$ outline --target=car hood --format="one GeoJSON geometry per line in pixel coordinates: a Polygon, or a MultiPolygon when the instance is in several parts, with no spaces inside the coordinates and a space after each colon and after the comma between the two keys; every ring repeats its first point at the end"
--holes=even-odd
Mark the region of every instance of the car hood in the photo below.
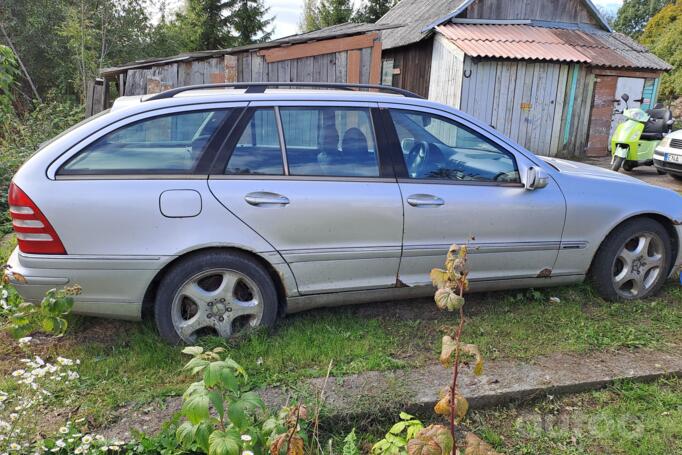
{"type": "Polygon", "coordinates": [[[539,157],[558,170],[563,174],[567,174],[581,177],[624,182],[634,184],[639,184],[647,186],[652,186],[643,181],[627,175],[584,163],[549,157],[539,157]]]}

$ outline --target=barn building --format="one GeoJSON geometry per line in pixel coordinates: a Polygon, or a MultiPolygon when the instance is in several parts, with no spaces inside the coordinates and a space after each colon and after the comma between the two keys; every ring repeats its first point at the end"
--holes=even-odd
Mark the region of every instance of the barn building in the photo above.
{"type": "Polygon", "coordinates": [[[624,107],[619,95],[627,93],[631,99],[630,106],[651,107],[656,102],[659,80],[662,72],[672,69],[669,65],[629,38],[612,30],[590,0],[403,0],[380,19],[379,24],[405,24],[401,27],[385,30],[382,35],[382,82],[408,89],[434,100],[456,107],[493,126],[537,154],[570,157],[607,155],[609,135],[620,119],[616,112],[624,107]]]}
{"type": "Polygon", "coordinates": [[[100,72],[101,78],[91,84],[86,104],[89,115],[98,112],[110,105],[113,94],[130,95],[150,94],[176,87],[201,84],[240,82],[302,82],[379,83],[381,76],[381,32],[393,25],[362,24],[346,23],[308,33],[291,36],[268,42],[226,49],[186,53],[171,57],[140,60],[122,66],[104,69],[100,72]]]}
{"type": "Polygon", "coordinates": [[[238,48],[188,53],[166,58],[144,60],[101,71],[102,78],[91,85],[87,107],[91,115],[111,104],[112,93],[135,95],[154,93],[178,86],[225,82],[305,82],[380,83],[407,89],[430,99],[456,107],[493,126],[537,154],[567,157],[599,156],[608,154],[608,140],[615,126],[623,118],[616,112],[625,107],[619,97],[627,92],[631,106],[651,107],[656,102],[661,73],[672,69],[669,65],[629,38],[612,30],[590,0],[402,0],[375,24],[343,24],[308,33],[238,48]]]}

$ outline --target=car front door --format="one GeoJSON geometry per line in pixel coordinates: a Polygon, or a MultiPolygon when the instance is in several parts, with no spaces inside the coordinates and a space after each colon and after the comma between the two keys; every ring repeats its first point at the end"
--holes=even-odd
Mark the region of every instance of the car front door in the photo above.
{"type": "Polygon", "coordinates": [[[409,286],[427,284],[431,267],[441,267],[450,244],[470,244],[471,281],[475,288],[476,282],[536,278],[550,275],[560,248],[565,216],[565,201],[557,184],[551,179],[545,188],[529,191],[522,184],[522,172],[534,164],[527,157],[498,140],[492,139],[474,124],[443,111],[385,104],[382,109],[386,129],[393,138],[391,142],[405,213],[403,254],[399,274],[400,281],[409,286]]]}
{"type": "Polygon", "coordinates": [[[272,105],[252,104],[243,117],[230,143],[226,145],[223,158],[216,164],[209,180],[211,190],[221,203],[266,240],[282,255],[293,271],[300,293],[308,294],[395,286],[401,252],[403,213],[401,195],[391,167],[386,165],[379,153],[374,131],[371,104],[331,104],[307,102],[272,105]]]}

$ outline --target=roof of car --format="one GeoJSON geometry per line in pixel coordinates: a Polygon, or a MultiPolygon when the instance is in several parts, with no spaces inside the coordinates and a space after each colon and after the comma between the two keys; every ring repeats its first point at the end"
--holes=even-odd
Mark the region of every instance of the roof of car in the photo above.
{"type": "Polygon", "coordinates": [[[113,111],[143,103],[170,99],[183,100],[181,104],[185,104],[188,99],[206,101],[211,97],[211,102],[223,100],[232,101],[246,101],[270,99],[305,100],[317,99],[324,100],[384,101],[388,99],[404,98],[421,99],[421,97],[398,88],[363,85],[331,85],[321,84],[319,88],[304,88],[304,86],[295,86],[291,88],[272,88],[264,84],[244,85],[236,83],[234,87],[215,85],[184,87],[156,94],[117,97],[112,107],[113,111]],[[256,87],[257,91],[252,91],[252,87],[256,87]]]}

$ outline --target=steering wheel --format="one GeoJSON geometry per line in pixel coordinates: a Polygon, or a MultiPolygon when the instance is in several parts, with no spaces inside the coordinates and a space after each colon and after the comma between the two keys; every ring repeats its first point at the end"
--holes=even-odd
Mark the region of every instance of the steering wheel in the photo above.
{"type": "Polygon", "coordinates": [[[413,145],[407,155],[407,159],[406,159],[409,175],[414,177],[418,176],[421,169],[428,161],[430,156],[430,143],[423,141],[418,141],[413,145]]]}

